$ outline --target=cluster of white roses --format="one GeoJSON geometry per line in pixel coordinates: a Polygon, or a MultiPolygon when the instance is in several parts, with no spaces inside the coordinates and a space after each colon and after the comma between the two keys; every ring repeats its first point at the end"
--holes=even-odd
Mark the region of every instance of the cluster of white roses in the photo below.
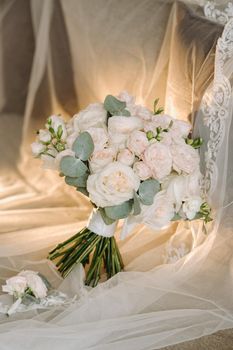
{"type": "Polygon", "coordinates": [[[10,295],[14,296],[16,299],[21,298],[26,294],[31,295],[38,299],[45,298],[47,294],[48,290],[46,285],[42,278],[38,275],[38,273],[33,271],[27,270],[23,271],[22,271],[18,274],[6,280],[6,285],[2,285],[2,291],[7,293],[10,295]]]}
{"type": "Polygon", "coordinates": [[[67,183],[77,187],[82,183],[82,192],[87,195],[97,208],[105,208],[104,217],[112,219],[128,218],[128,222],[135,220],[146,224],[156,229],[162,228],[172,220],[185,219],[191,220],[198,217],[207,218],[210,209],[201,197],[200,184],[199,156],[194,140],[188,138],[191,128],[190,124],[180,120],[176,120],[167,115],[154,113],[142,106],[135,103],[134,97],[123,91],[117,98],[110,95],[106,97],[104,104],[98,103],[89,105],[86,109],[75,115],[66,123],[60,116],[54,115],[49,118],[46,125],[46,130],[39,130],[37,142],[32,144],[33,155],[42,159],[45,167],[62,170],[61,163],[64,158],[69,158],[72,170],[76,166],[81,165],[86,177],[82,177],[82,182],[78,181],[81,177],[75,179],[74,172],[68,172],[67,183]],[[93,143],[93,148],[87,159],[83,158],[84,162],[77,158],[77,153],[74,145],[77,139],[83,133],[88,133],[93,143]],[[111,208],[115,209],[112,213],[111,208]]]}

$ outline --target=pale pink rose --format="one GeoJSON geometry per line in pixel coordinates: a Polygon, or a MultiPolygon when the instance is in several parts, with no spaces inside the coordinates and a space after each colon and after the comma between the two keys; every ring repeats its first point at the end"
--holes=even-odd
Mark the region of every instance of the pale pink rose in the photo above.
{"type": "Polygon", "coordinates": [[[134,171],[142,181],[146,180],[152,177],[152,172],[150,168],[142,161],[138,161],[140,162],[135,162],[133,168],[134,171]]]}
{"type": "Polygon", "coordinates": [[[170,174],[172,167],[172,158],[169,147],[166,145],[159,142],[154,142],[156,143],[153,143],[145,150],[144,155],[144,161],[151,170],[152,172],[153,177],[160,180],[164,178],[170,174]]]}
{"type": "Polygon", "coordinates": [[[94,144],[94,151],[98,151],[104,149],[106,146],[108,142],[108,138],[109,139],[107,131],[103,128],[97,128],[93,127],[86,130],[91,136],[94,144]]]}
{"type": "Polygon", "coordinates": [[[108,148],[106,148],[93,153],[89,162],[89,166],[92,173],[95,173],[101,170],[107,165],[111,163],[115,160],[116,155],[116,151],[114,148],[110,147],[108,148]]]}
{"type": "Polygon", "coordinates": [[[130,150],[136,155],[137,155],[139,158],[148,146],[149,144],[149,142],[146,135],[147,134],[142,131],[136,130],[129,135],[127,142],[127,145],[130,150]]]}
{"type": "Polygon", "coordinates": [[[181,144],[175,144],[171,146],[171,150],[173,163],[173,169],[175,170],[179,173],[183,172],[187,174],[191,174],[191,173],[195,172],[196,169],[199,168],[199,161],[200,161],[198,153],[192,146],[188,145],[185,143],[181,144]]]}
{"type": "Polygon", "coordinates": [[[117,160],[122,163],[126,165],[131,166],[134,162],[135,157],[134,155],[129,149],[125,148],[126,149],[123,149],[118,153],[117,160]]]}
{"type": "Polygon", "coordinates": [[[89,199],[99,207],[104,207],[108,206],[119,205],[126,201],[133,198],[134,192],[138,190],[140,184],[140,180],[131,167],[125,165],[121,163],[116,161],[105,166],[100,172],[90,175],[87,180],[87,190],[89,193],[89,199]]]}
{"type": "Polygon", "coordinates": [[[136,117],[114,116],[108,119],[108,130],[111,142],[115,144],[120,144],[125,143],[129,135],[135,130],[139,130],[143,128],[143,123],[141,119],[137,117],[136,117]]]}

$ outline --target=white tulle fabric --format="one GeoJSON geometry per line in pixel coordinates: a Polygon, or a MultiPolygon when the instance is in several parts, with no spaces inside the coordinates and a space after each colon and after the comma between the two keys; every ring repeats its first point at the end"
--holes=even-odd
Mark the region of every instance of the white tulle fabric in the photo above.
{"type": "Polygon", "coordinates": [[[231,151],[233,145],[232,114],[233,26],[232,19],[217,22],[216,9],[225,13],[223,2],[191,1],[178,2],[153,0],[103,0],[91,1],[81,0],[57,1],[47,0],[24,2],[11,0],[1,3],[0,20],[1,31],[0,72],[2,76],[0,94],[1,126],[1,144],[5,151],[1,154],[0,201],[0,283],[23,268],[39,271],[48,278],[53,286],[70,297],[72,304],[19,313],[10,317],[0,316],[0,343],[3,350],[40,349],[150,350],[192,339],[223,329],[233,327],[233,253],[232,235],[233,165],[231,151]],[[63,281],[52,264],[46,260],[47,251],[58,242],[70,236],[84,226],[92,208],[87,200],[71,188],[66,187],[61,178],[52,172],[40,169],[38,162],[29,155],[29,142],[34,138],[33,131],[43,125],[46,116],[55,112],[68,116],[90,103],[102,100],[106,94],[117,94],[122,90],[126,90],[138,97],[138,102],[150,107],[157,96],[168,114],[193,122],[195,133],[205,139],[205,147],[202,153],[202,168],[204,175],[204,187],[214,209],[214,221],[204,230],[201,222],[175,224],[158,233],[139,225],[129,237],[119,243],[125,264],[125,271],[94,289],[83,286],[84,271],[80,265],[63,281]],[[12,49],[20,37],[24,39],[15,56],[12,49]],[[15,161],[15,155],[21,141],[21,161],[15,161]],[[15,10],[20,24],[15,35],[15,10]],[[12,59],[17,63],[12,77],[12,59]],[[24,69],[25,75],[19,74],[24,69]],[[19,136],[22,130],[22,141],[19,136]]]}

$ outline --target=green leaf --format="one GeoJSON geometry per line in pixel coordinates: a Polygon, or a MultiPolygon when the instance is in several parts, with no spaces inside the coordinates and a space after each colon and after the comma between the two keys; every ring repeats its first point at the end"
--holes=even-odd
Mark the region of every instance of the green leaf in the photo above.
{"type": "Polygon", "coordinates": [[[135,215],[135,216],[140,214],[141,213],[141,209],[140,202],[139,198],[136,192],[134,190],[134,196],[133,200],[134,198],[133,209],[133,215],[135,215]]]}
{"type": "Polygon", "coordinates": [[[82,176],[78,177],[71,177],[67,176],[65,177],[65,181],[68,185],[76,187],[80,187],[85,188],[86,186],[88,175],[87,173],[82,176]]]}
{"type": "Polygon", "coordinates": [[[114,223],[116,220],[114,219],[109,218],[106,214],[104,208],[99,208],[98,210],[100,213],[102,218],[106,225],[110,225],[114,223]]]}
{"type": "Polygon", "coordinates": [[[92,154],[94,150],[94,144],[91,135],[87,132],[83,132],[78,136],[73,144],[72,149],[75,153],[76,157],[77,157],[84,161],[88,160],[89,158],[92,154]]]}
{"type": "Polygon", "coordinates": [[[111,95],[107,95],[104,102],[104,107],[106,111],[115,116],[130,116],[130,112],[127,110],[126,109],[126,102],[121,101],[119,100],[115,97],[111,95]]]}
{"type": "Polygon", "coordinates": [[[177,213],[175,213],[175,214],[171,220],[172,221],[177,221],[182,219],[182,217],[177,213]]]}
{"type": "Polygon", "coordinates": [[[160,107],[158,109],[157,107],[159,100],[159,98],[157,98],[154,102],[154,115],[161,114],[164,110],[164,109],[160,107]]]}
{"type": "Polygon", "coordinates": [[[160,191],[160,184],[157,180],[153,179],[149,179],[142,182],[139,187],[139,197],[141,201],[144,205],[151,205],[153,202],[155,194],[160,191]]]}
{"type": "Polygon", "coordinates": [[[128,217],[132,209],[133,203],[132,199],[119,205],[106,207],[104,208],[105,212],[106,215],[111,219],[116,220],[128,217]]]}
{"type": "Polygon", "coordinates": [[[79,177],[83,177],[87,172],[88,174],[88,169],[87,167],[81,160],[71,156],[66,156],[61,159],[60,166],[61,172],[66,176],[75,178],[79,177]]]}
{"type": "Polygon", "coordinates": [[[63,132],[63,130],[62,125],[59,125],[57,132],[57,136],[60,140],[61,139],[63,132]]]}
{"type": "Polygon", "coordinates": [[[84,195],[88,197],[89,197],[89,194],[85,187],[79,187],[78,186],[77,191],[82,193],[84,195]]]}

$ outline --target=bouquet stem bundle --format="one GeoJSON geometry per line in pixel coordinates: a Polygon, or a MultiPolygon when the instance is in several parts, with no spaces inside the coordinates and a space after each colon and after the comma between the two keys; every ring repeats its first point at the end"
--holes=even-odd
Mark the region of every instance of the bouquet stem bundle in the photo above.
{"type": "Polygon", "coordinates": [[[100,280],[102,268],[105,268],[108,280],[123,269],[123,263],[121,255],[115,239],[114,237],[104,237],[96,234],[85,227],[71,238],[59,244],[49,253],[48,258],[53,261],[56,260],[56,266],[63,277],[65,277],[69,274],[76,264],[81,263],[84,267],[89,264],[86,276],[85,284],[92,287],[96,286],[100,280]]]}

